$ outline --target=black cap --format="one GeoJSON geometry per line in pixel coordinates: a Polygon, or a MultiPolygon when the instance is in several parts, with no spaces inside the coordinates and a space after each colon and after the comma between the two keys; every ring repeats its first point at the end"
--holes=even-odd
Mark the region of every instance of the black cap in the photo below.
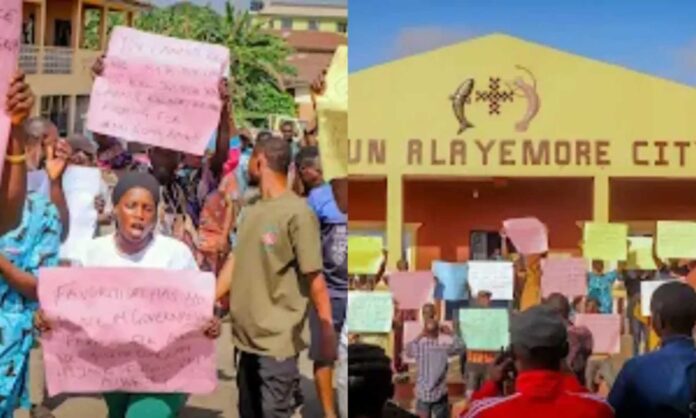
{"type": "Polygon", "coordinates": [[[567,332],[565,323],[559,314],[551,307],[544,305],[538,305],[512,316],[510,328],[511,343],[516,346],[528,349],[562,347],[567,341],[567,332]]]}

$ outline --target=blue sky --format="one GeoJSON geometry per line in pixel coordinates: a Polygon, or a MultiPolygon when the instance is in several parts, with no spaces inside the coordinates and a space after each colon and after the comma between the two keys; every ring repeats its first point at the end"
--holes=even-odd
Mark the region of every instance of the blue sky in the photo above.
{"type": "Polygon", "coordinates": [[[696,87],[696,1],[692,0],[525,0],[349,0],[349,39],[350,67],[352,72],[437,47],[496,32],[500,32],[547,45],[573,53],[621,65],[632,69],[670,79],[696,87]]]}

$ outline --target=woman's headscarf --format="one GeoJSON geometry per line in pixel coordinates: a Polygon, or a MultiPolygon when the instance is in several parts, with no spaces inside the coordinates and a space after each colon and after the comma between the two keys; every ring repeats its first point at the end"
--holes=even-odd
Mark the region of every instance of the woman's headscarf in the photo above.
{"type": "Polygon", "coordinates": [[[159,202],[160,196],[160,185],[154,176],[148,173],[132,171],[124,174],[113,189],[112,198],[113,205],[117,205],[122,197],[129,191],[134,188],[142,188],[151,193],[156,206],[159,202]]]}

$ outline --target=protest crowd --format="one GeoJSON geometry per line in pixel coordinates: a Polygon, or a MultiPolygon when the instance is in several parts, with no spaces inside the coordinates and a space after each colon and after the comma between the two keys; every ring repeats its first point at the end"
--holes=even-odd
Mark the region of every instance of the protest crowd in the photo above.
{"type": "Polygon", "coordinates": [[[555,254],[549,250],[547,227],[535,217],[506,220],[501,227],[501,247],[490,252],[486,259],[453,262],[433,261],[431,271],[412,271],[405,255],[395,263],[396,271],[388,271],[388,255],[379,239],[374,245],[349,238],[350,307],[349,324],[349,393],[351,417],[416,416],[423,418],[465,417],[470,418],[505,417],[693,417],[696,388],[696,352],[692,333],[696,320],[696,266],[692,255],[696,242],[687,237],[691,222],[656,221],[654,236],[629,237],[627,225],[586,222],[577,254],[555,254]],[[354,256],[353,248],[363,248],[354,256]]]}
{"type": "MultiPolygon", "coordinates": [[[[235,357],[223,360],[235,364],[239,418],[293,417],[303,402],[297,358],[309,348],[317,394],[325,417],[347,417],[346,357],[347,261],[347,204],[341,179],[325,179],[317,136],[322,134],[315,119],[302,133],[292,121],[281,123],[279,131],[237,127],[231,105],[235,87],[217,64],[215,70],[186,67],[190,62],[160,64],[154,60],[133,73],[114,47],[92,67],[95,84],[89,123],[105,129],[91,129],[89,134],[61,138],[51,120],[30,116],[34,103],[33,91],[14,61],[11,65],[11,81],[1,80],[0,146],[3,160],[0,193],[0,368],[0,417],[12,417],[17,408],[31,408],[32,417],[52,417],[45,405],[29,403],[29,353],[38,344],[43,349],[46,385],[45,400],[57,394],[102,394],[110,418],[162,418],[179,416],[190,395],[214,392],[217,379],[215,344],[234,345],[235,357]],[[179,70],[193,78],[189,84],[179,79],[181,91],[137,96],[142,101],[157,101],[159,111],[145,114],[152,126],[129,113],[128,105],[138,108],[137,97],[119,87],[125,78],[131,86],[144,87],[179,70]],[[160,141],[113,135],[113,128],[140,132],[145,139],[160,135],[160,141]],[[231,326],[232,341],[217,341],[223,326],[231,326]],[[185,126],[184,117],[200,118],[200,126],[185,126]],[[186,89],[199,92],[200,98],[184,98],[186,89]],[[158,78],[145,74],[155,68],[158,78]],[[189,132],[202,131],[196,138],[189,132]],[[185,114],[187,104],[193,116],[185,114]]],[[[169,39],[184,51],[204,50],[209,58],[220,52],[198,43],[169,39]]],[[[331,81],[330,68],[312,85],[313,97],[321,98],[331,81]]],[[[123,36],[146,36],[132,31],[123,36]]],[[[229,67],[228,52],[221,53],[229,67]]]]}

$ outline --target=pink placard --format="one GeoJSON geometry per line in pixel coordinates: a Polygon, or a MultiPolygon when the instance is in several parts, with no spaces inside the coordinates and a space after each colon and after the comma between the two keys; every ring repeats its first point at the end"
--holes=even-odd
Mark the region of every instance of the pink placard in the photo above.
{"type": "Polygon", "coordinates": [[[214,278],[211,273],[147,269],[54,268],[40,270],[38,293],[41,306],[53,329],[41,338],[48,389],[50,396],[60,393],[85,393],[119,391],[134,392],[191,393],[210,393],[216,388],[216,365],[214,341],[204,336],[202,329],[213,314],[214,278]]]}
{"type": "MultiPolygon", "coordinates": [[[[403,347],[405,347],[419,335],[420,335],[423,329],[423,323],[420,321],[404,321],[403,342],[403,347]]],[[[439,339],[442,342],[446,344],[452,343],[453,339],[451,335],[440,334],[439,339]]],[[[408,356],[404,350],[403,357],[404,361],[411,364],[415,363],[415,359],[408,356]]],[[[440,321],[441,326],[446,326],[453,330],[452,321],[440,321]]]]}
{"type": "Polygon", "coordinates": [[[552,258],[542,260],[542,272],[541,285],[543,298],[553,293],[560,293],[569,298],[586,295],[587,293],[587,261],[582,258],[552,258]]]}
{"type": "Polygon", "coordinates": [[[224,47],[154,35],[118,26],[111,35],[104,74],[95,80],[90,101],[87,124],[88,129],[107,135],[198,155],[202,155],[218,125],[222,104],[219,97],[218,85],[229,66],[229,51],[224,47]]]}
{"type": "Polygon", "coordinates": [[[516,248],[522,254],[541,254],[548,251],[548,239],[546,226],[536,218],[523,218],[509,219],[503,222],[505,232],[516,248]]]}
{"type": "Polygon", "coordinates": [[[11,124],[10,118],[5,111],[7,93],[10,81],[17,68],[17,64],[20,45],[20,33],[22,14],[22,2],[19,0],[2,0],[0,3],[0,180],[2,175],[11,124]]]}
{"type": "Polygon", "coordinates": [[[398,272],[392,273],[389,277],[389,286],[394,298],[399,303],[399,309],[421,309],[426,302],[433,300],[433,296],[435,285],[435,281],[432,272],[398,272]]]}
{"type": "Polygon", "coordinates": [[[575,326],[586,326],[590,331],[593,337],[594,346],[593,353],[598,354],[615,354],[620,352],[621,318],[620,314],[577,314],[575,317],[575,326]]]}

